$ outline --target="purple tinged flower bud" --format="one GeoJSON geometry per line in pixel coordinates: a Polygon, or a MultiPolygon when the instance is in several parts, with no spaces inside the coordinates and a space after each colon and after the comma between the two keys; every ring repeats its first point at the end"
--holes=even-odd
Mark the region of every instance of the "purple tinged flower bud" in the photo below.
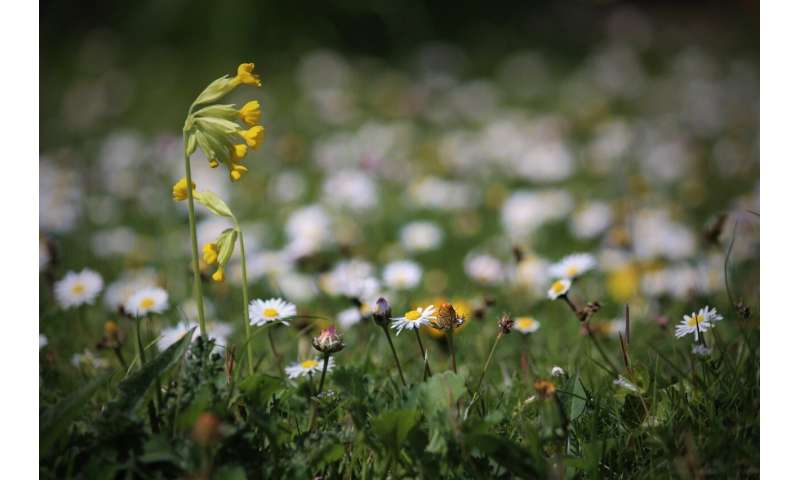
{"type": "Polygon", "coordinates": [[[506,313],[504,313],[498,322],[498,326],[503,334],[509,334],[514,324],[514,320],[506,313]]]}
{"type": "Polygon", "coordinates": [[[378,326],[384,327],[388,325],[391,319],[391,307],[388,301],[385,298],[381,297],[377,300],[375,308],[373,311],[373,319],[378,326]]]}
{"type": "Polygon", "coordinates": [[[312,339],[312,344],[315,349],[323,353],[328,354],[336,353],[344,348],[344,344],[342,336],[338,334],[334,326],[332,326],[323,330],[320,335],[312,339]]]}

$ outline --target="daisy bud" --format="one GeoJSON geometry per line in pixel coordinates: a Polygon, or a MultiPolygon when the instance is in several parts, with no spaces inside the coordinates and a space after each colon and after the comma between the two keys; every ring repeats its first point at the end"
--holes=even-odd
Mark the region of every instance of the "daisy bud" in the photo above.
{"type": "Polygon", "coordinates": [[[202,446],[208,446],[212,445],[218,441],[221,435],[220,427],[222,422],[212,413],[208,412],[203,412],[197,419],[193,428],[192,437],[195,441],[197,443],[202,446]]]}
{"type": "Polygon", "coordinates": [[[323,330],[320,335],[312,339],[312,344],[315,349],[325,354],[330,354],[338,352],[344,348],[344,343],[341,335],[339,335],[334,326],[332,326],[323,330]]]}
{"type": "Polygon", "coordinates": [[[498,326],[503,334],[509,334],[514,324],[514,320],[505,312],[501,317],[498,323],[498,326]]]}
{"type": "Polygon", "coordinates": [[[391,307],[388,301],[385,298],[381,297],[377,300],[375,308],[373,312],[373,319],[378,326],[384,327],[388,325],[391,319],[391,307]]]}

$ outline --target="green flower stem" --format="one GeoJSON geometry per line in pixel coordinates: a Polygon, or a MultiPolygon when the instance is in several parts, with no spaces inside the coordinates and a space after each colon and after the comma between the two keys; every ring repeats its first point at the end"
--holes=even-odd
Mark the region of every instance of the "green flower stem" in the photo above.
{"type": "Polygon", "coordinates": [[[273,336],[272,328],[269,324],[267,327],[267,332],[271,350],[274,358],[277,364],[278,370],[278,375],[282,375],[283,371],[282,355],[279,354],[273,336]]]}
{"type": "MultiPolygon", "coordinates": [[[[156,401],[158,412],[163,408],[162,389],[160,379],[160,378],[157,374],[155,378],[156,397],[156,401]]],[[[148,330],[150,330],[150,334],[154,340],[158,337],[153,326],[152,316],[148,314],[147,317],[148,330]]]]}
{"type": "Polygon", "coordinates": [[[200,327],[202,336],[206,338],[206,327],[200,273],[195,214],[191,173],[190,158],[186,151],[187,133],[185,129],[183,133],[184,145],[184,150],[185,172],[189,194],[187,197],[188,203],[188,210],[192,252],[192,264],[194,276],[194,295],[196,300],[200,327]]]}
{"type": "Polygon", "coordinates": [[[454,346],[454,342],[452,329],[448,328],[446,335],[448,346],[450,352],[452,367],[453,372],[457,374],[457,368],[455,351],[454,346]]]}
{"type": "Polygon", "coordinates": [[[141,338],[140,323],[141,320],[137,316],[134,320],[136,328],[135,329],[136,336],[137,356],[139,363],[139,369],[143,368],[145,361],[145,357],[143,345],[141,338]]]}
{"type": "Polygon", "coordinates": [[[415,333],[418,344],[420,348],[420,351],[424,361],[424,381],[432,375],[429,365],[427,357],[419,332],[419,328],[414,328],[415,333]]]}
{"type": "Polygon", "coordinates": [[[326,353],[324,356],[323,368],[321,376],[321,378],[318,390],[318,394],[322,393],[325,379],[326,373],[328,367],[330,354],[326,353]]]}
{"type": "Polygon", "coordinates": [[[245,330],[245,338],[247,354],[248,370],[251,375],[254,373],[254,365],[252,347],[250,340],[250,325],[248,312],[249,304],[248,285],[246,263],[246,257],[243,233],[236,220],[236,228],[238,231],[241,259],[242,303],[243,319],[245,330]]]}
{"type": "Polygon", "coordinates": [[[480,390],[484,377],[493,357],[496,348],[498,344],[500,339],[503,335],[503,332],[498,332],[490,351],[487,359],[483,367],[475,392],[476,396],[480,390]]]}
{"type": "Polygon", "coordinates": [[[387,326],[382,326],[388,342],[392,351],[394,358],[403,386],[407,386],[402,370],[400,362],[395,349],[387,326]]]}

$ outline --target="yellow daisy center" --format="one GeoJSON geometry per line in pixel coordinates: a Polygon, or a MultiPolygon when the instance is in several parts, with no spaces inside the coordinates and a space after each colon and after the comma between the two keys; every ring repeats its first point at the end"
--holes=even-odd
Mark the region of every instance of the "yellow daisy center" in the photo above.
{"type": "Polygon", "coordinates": [[[560,281],[557,281],[552,284],[552,287],[551,287],[556,294],[560,294],[564,292],[565,291],[565,287],[564,283],[560,281]]]}
{"type": "Polygon", "coordinates": [[[413,310],[405,313],[404,317],[406,321],[414,321],[418,320],[421,316],[421,313],[415,310],[413,310]]]}
{"type": "Polygon", "coordinates": [[[311,369],[317,366],[320,363],[316,360],[308,360],[301,362],[300,366],[304,369],[311,369]]]}
{"type": "Polygon", "coordinates": [[[80,283],[77,283],[72,286],[71,290],[73,294],[78,295],[82,294],[85,290],[86,289],[84,284],[80,283]]]}
{"type": "Polygon", "coordinates": [[[687,324],[692,327],[696,327],[700,324],[701,324],[705,321],[705,317],[702,315],[694,314],[693,313],[691,317],[687,322],[687,324]]]}
{"type": "Polygon", "coordinates": [[[566,272],[568,276],[573,277],[577,274],[578,270],[578,268],[574,265],[572,265],[567,268],[566,272]]]}
{"type": "Polygon", "coordinates": [[[155,302],[154,299],[153,299],[149,297],[145,297],[147,298],[143,298],[140,302],[139,305],[141,309],[148,309],[154,306],[155,302]]]}
{"type": "Polygon", "coordinates": [[[270,307],[266,307],[262,312],[263,316],[266,317],[275,317],[279,316],[279,312],[274,308],[270,307]]]}
{"type": "Polygon", "coordinates": [[[517,325],[521,328],[529,328],[534,324],[534,320],[532,318],[528,317],[521,317],[523,318],[518,318],[516,321],[517,325]]]}

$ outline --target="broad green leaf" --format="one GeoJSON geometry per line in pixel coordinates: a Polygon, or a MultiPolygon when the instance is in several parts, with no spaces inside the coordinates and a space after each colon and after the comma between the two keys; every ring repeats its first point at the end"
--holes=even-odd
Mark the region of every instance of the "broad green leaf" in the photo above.
{"type": "Polygon", "coordinates": [[[537,466],[534,462],[531,453],[521,446],[509,440],[495,435],[482,433],[466,435],[464,441],[466,446],[477,449],[513,474],[522,478],[530,479],[539,477],[537,466]]]}
{"type": "Polygon", "coordinates": [[[145,364],[143,368],[133,373],[122,381],[118,386],[119,395],[109,406],[109,411],[118,411],[129,414],[138,407],[150,387],[158,377],[175,365],[185,354],[191,342],[196,327],[187,332],[184,336],[154,358],[145,364]]]}
{"type": "Polygon", "coordinates": [[[105,384],[111,375],[105,374],[86,384],[43,412],[40,417],[39,424],[39,435],[40,443],[39,452],[40,456],[45,455],[71,423],[86,406],[89,400],[99,388],[105,384]]]}
{"type": "Polygon", "coordinates": [[[400,448],[411,430],[419,421],[420,415],[417,410],[408,409],[402,410],[394,410],[386,411],[375,417],[372,421],[373,430],[384,445],[388,448],[390,452],[397,452],[400,448]]]}
{"type": "Polygon", "coordinates": [[[418,386],[420,407],[428,414],[442,411],[455,404],[458,399],[466,392],[465,379],[462,373],[457,375],[450,371],[434,374],[427,382],[418,386]]]}
{"type": "Polygon", "coordinates": [[[224,201],[212,191],[194,192],[194,199],[200,203],[213,213],[220,216],[232,218],[233,217],[233,213],[224,201]]]}
{"type": "Polygon", "coordinates": [[[240,389],[248,403],[253,407],[262,409],[266,408],[272,399],[273,395],[279,392],[285,387],[285,381],[281,378],[263,374],[255,374],[244,379],[240,384],[240,389]]]}

